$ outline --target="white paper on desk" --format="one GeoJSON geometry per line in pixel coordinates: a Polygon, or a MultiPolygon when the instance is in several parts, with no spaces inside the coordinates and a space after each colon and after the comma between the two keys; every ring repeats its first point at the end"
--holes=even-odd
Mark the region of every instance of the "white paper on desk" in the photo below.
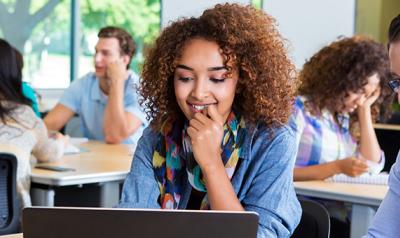
{"type": "Polygon", "coordinates": [[[88,142],[89,141],[88,138],[84,137],[72,137],[69,139],[69,143],[75,145],[76,145],[88,142]]]}
{"type": "Polygon", "coordinates": [[[68,143],[68,144],[64,149],[64,154],[72,154],[79,153],[81,152],[80,148],[70,143],[68,143]]]}
{"type": "Polygon", "coordinates": [[[389,174],[385,173],[375,174],[371,174],[365,173],[358,177],[351,177],[344,174],[342,174],[336,175],[325,180],[329,182],[346,183],[353,183],[366,184],[383,185],[387,185],[388,183],[389,174]]]}
{"type": "Polygon", "coordinates": [[[64,150],[64,154],[72,154],[79,153],[87,151],[87,149],[78,146],[78,145],[83,143],[88,142],[88,138],[78,137],[72,137],[72,139],[71,137],[67,146],[66,146],[64,150]]]}

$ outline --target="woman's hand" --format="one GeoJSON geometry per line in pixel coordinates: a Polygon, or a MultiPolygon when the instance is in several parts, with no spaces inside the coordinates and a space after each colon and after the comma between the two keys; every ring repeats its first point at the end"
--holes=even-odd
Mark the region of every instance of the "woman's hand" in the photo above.
{"type": "Polygon", "coordinates": [[[336,163],[339,172],[345,174],[349,176],[354,177],[358,176],[368,171],[368,166],[365,160],[361,159],[358,159],[354,157],[348,157],[348,158],[337,160],[336,163]]]}
{"type": "Polygon", "coordinates": [[[70,137],[68,135],[64,135],[61,133],[57,131],[49,131],[48,134],[49,138],[60,141],[62,141],[65,147],[68,145],[70,137]]]}
{"type": "Polygon", "coordinates": [[[217,110],[216,105],[209,105],[205,110],[204,114],[200,113],[196,113],[193,119],[190,120],[189,126],[187,130],[189,136],[191,140],[194,157],[202,170],[209,168],[214,168],[223,164],[220,158],[221,154],[221,145],[223,134],[223,128],[224,122],[222,117],[217,110]]]}
{"type": "Polygon", "coordinates": [[[361,107],[358,108],[370,108],[371,106],[379,97],[381,89],[379,88],[375,90],[365,101],[361,107]]]}

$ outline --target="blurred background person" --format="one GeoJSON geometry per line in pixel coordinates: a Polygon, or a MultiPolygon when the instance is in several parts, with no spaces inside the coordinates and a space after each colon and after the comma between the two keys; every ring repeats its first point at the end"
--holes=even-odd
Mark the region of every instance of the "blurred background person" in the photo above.
{"type": "MultiPolygon", "coordinates": [[[[294,173],[294,181],[322,180],[337,174],[345,174],[349,176],[358,176],[367,172],[378,173],[383,169],[385,161],[384,154],[379,145],[373,126],[379,114],[379,107],[387,93],[386,80],[389,70],[389,64],[386,50],[384,46],[367,37],[359,36],[348,38],[342,38],[323,48],[307,61],[299,75],[301,85],[298,91],[299,95],[295,102],[294,116],[297,138],[299,144],[294,173]]],[[[323,200],[319,201],[328,208],[331,216],[332,230],[332,237],[349,237],[348,209],[344,205],[323,200]]]]}
{"type": "Polygon", "coordinates": [[[22,93],[22,79],[21,68],[17,65],[16,52],[7,41],[0,39],[0,150],[3,152],[10,152],[16,155],[18,164],[17,173],[17,191],[21,207],[30,206],[31,202],[29,193],[30,187],[30,178],[31,166],[30,164],[31,152],[39,162],[45,162],[57,159],[61,157],[68,139],[60,134],[54,139],[49,139],[46,127],[41,119],[37,117],[31,108],[31,101],[22,93]]]}
{"type": "Polygon", "coordinates": [[[47,114],[44,120],[48,129],[58,131],[77,113],[80,118],[82,131],[84,136],[90,139],[104,141],[108,143],[116,143],[135,144],[140,137],[144,128],[147,124],[146,116],[140,106],[138,100],[138,95],[136,90],[139,85],[139,77],[133,72],[129,68],[132,58],[136,50],[136,46],[130,34],[121,28],[115,27],[103,27],[98,34],[99,39],[95,47],[94,63],[95,71],[87,74],[82,78],[74,81],[71,85],[64,93],[58,104],[47,114]]]}

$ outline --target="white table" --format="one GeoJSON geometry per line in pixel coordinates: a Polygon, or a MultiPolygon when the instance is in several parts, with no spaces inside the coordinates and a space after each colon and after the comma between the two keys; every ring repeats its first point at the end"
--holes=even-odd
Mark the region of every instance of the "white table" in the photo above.
{"type": "Polygon", "coordinates": [[[376,123],[373,125],[374,129],[378,129],[389,130],[400,131],[400,125],[394,124],[386,124],[376,123]]]}
{"type": "Polygon", "coordinates": [[[82,153],[63,156],[60,160],[46,164],[76,169],[75,171],[61,172],[39,169],[32,169],[31,181],[35,184],[44,186],[32,186],[32,199],[33,205],[46,206],[54,206],[55,187],[59,187],[73,185],[79,185],[95,183],[104,183],[102,193],[103,197],[101,206],[107,207],[115,205],[118,200],[119,192],[119,183],[124,180],[130,169],[133,155],[132,145],[125,145],[121,144],[115,145],[105,144],[101,142],[91,141],[78,146],[88,149],[88,151],[82,153]]]}
{"type": "Polygon", "coordinates": [[[296,193],[299,195],[309,196],[311,197],[327,199],[346,202],[352,204],[351,225],[351,238],[359,238],[366,234],[368,227],[372,220],[378,206],[379,206],[388,190],[388,186],[377,185],[355,184],[337,183],[321,181],[309,181],[305,182],[294,182],[296,193]]]}
{"type": "Polygon", "coordinates": [[[23,238],[23,234],[21,233],[17,233],[19,234],[4,235],[0,236],[0,238],[23,238]]]}

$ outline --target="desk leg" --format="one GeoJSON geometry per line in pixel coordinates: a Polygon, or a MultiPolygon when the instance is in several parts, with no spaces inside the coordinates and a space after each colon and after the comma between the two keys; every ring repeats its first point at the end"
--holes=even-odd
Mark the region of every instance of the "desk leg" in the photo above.
{"type": "Polygon", "coordinates": [[[103,184],[102,184],[101,188],[100,197],[100,207],[113,207],[119,203],[120,189],[120,181],[115,181],[113,182],[107,182],[103,184]]]}
{"type": "Polygon", "coordinates": [[[376,212],[376,210],[372,207],[365,205],[352,204],[351,228],[351,232],[350,237],[353,238],[360,238],[367,233],[368,228],[376,212]]]}
{"type": "Polygon", "coordinates": [[[37,206],[48,206],[52,207],[54,206],[54,202],[55,192],[54,190],[50,188],[46,189],[38,188],[32,188],[31,191],[32,205],[37,206]]]}

